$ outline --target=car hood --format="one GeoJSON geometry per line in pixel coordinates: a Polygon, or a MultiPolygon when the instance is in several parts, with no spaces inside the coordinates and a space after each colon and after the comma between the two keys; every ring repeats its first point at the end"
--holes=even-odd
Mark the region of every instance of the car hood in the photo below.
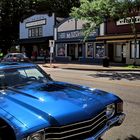
{"type": "Polygon", "coordinates": [[[54,126],[64,125],[92,118],[93,117],[99,113],[100,111],[104,110],[106,105],[111,103],[115,101],[117,97],[113,95],[93,88],[89,88],[71,84],[51,81],[52,82],[44,83],[31,83],[22,87],[10,88],[7,89],[2,91],[0,95],[0,106],[3,110],[7,112],[24,126],[24,129],[30,129],[35,130],[43,128],[43,127],[54,126]]]}

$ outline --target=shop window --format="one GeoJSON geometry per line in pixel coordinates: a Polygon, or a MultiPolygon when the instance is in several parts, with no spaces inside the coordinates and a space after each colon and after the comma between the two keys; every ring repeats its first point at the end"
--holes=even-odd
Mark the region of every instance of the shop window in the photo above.
{"type": "Polygon", "coordinates": [[[29,28],[28,30],[28,34],[29,38],[35,37],[39,37],[43,36],[43,34],[42,27],[38,27],[34,28],[29,28]]]}
{"type": "Polygon", "coordinates": [[[29,29],[28,32],[28,36],[31,37],[32,33],[31,34],[31,29],[29,29]]]}
{"type": "MultiPolygon", "coordinates": [[[[131,47],[130,45],[131,49],[131,54],[130,52],[132,60],[134,57],[135,59],[135,43],[133,42],[131,42],[131,47]]],[[[136,52],[137,50],[136,54],[136,58],[140,58],[140,42],[138,41],[137,40],[137,45],[136,52]]]]}
{"type": "Polygon", "coordinates": [[[65,49],[65,44],[58,44],[57,47],[57,56],[65,56],[66,55],[65,52],[66,52],[65,49]]]}
{"type": "Polygon", "coordinates": [[[87,57],[89,58],[93,58],[93,43],[87,43],[87,57]]]}
{"type": "Polygon", "coordinates": [[[103,58],[105,55],[105,49],[104,44],[100,43],[96,43],[96,49],[95,50],[96,58],[103,58]]]}
{"type": "Polygon", "coordinates": [[[39,27],[38,30],[38,36],[43,36],[43,31],[42,27],[39,27]]]}

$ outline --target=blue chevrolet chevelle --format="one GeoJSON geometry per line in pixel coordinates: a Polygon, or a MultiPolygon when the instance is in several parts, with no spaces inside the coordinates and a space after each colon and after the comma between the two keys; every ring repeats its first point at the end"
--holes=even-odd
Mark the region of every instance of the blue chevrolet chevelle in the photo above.
{"type": "Polygon", "coordinates": [[[44,72],[41,68],[34,64],[26,63],[1,63],[0,66],[0,140],[64,140],[62,139],[77,140],[90,139],[97,140],[108,130],[111,128],[111,127],[121,125],[125,117],[123,110],[123,101],[118,97],[114,95],[107,92],[92,88],[52,80],[50,76],[44,72]]]}

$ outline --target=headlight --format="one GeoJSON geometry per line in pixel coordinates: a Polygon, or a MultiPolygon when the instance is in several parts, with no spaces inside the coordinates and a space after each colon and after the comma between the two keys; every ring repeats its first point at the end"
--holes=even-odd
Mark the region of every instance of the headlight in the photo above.
{"type": "Polygon", "coordinates": [[[106,116],[109,118],[111,118],[115,113],[115,104],[111,104],[107,106],[106,112],[106,116]]]}
{"type": "Polygon", "coordinates": [[[44,135],[38,132],[38,133],[33,134],[29,136],[27,140],[44,140],[44,135]]]}

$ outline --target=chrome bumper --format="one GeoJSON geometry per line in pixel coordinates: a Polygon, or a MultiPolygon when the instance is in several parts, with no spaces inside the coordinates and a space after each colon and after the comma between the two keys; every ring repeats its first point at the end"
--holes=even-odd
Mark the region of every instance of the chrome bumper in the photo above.
{"type": "Polygon", "coordinates": [[[123,122],[125,118],[125,113],[124,115],[123,113],[115,117],[108,121],[104,127],[96,134],[94,136],[87,139],[85,140],[98,140],[98,138],[99,138],[108,130],[112,127],[115,126],[119,125],[123,122]]]}

